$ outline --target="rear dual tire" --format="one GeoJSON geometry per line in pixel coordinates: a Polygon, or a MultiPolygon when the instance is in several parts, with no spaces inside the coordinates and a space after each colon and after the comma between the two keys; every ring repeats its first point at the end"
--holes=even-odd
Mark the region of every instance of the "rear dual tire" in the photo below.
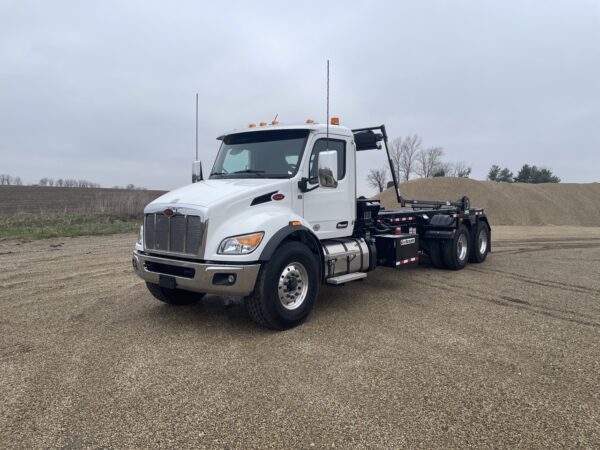
{"type": "Polygon", "coordinates": [[[471,234],[466,226],[462,225],[458,227],[454,236],[452,239],[443,241],[433,241],[429,243],[429,254],[432,266],[439,268],[444,268],[452,270],[458,270],[462,269],[466,266],[467,262],[478,263],[485,261],[490,247],[490,229],[486,222],[479,222],[474,230],[474,234],[471,234]]]}
{"type": "Polygon", "coordinates": [[[452,239],[443,241],[441,248],[444,266],[448,269],[453,270],[459,270],[464,268],[468,262],[471,243],[469,231],[464,225],[460,225],[457,229],[452,239]]]}
{"type": "Polygon", "coordinates": [[[490,245],[490,229],[488,225],[484,222],[479,222],[472,237],[471,249],[469,257],[469,261],[473,263],[482,263],[486,258],[489,251],[490,245]]]}

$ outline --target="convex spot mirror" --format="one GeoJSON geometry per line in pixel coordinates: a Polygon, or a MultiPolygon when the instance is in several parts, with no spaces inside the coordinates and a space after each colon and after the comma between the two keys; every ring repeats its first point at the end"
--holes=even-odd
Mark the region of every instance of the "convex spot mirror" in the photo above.
{"type": "Polygon", "coordinates": [[[195,183],[203,180],[202,167],[201,162],[199,161],[194,161],[192,164],[192,183],[195,183]]]}
{"type": "Polygon", "coordinates": [[[337,176],[338,172],[338,162],[337,158],[338,152],[328,150],[318,153],[318,178],[320,186],[326,188],[336,188],[338,184],[337,176]]]}

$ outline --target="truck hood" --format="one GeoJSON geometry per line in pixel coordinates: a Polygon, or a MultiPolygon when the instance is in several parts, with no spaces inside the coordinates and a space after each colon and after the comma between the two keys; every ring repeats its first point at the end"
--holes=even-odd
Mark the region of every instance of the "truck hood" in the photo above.
{"type": "Polygon", "coordinates": [[[290,179],[209,179],[185,186],[169,192],[152,201],[148,206],[155,204],[180,204],[195,205],[205,207],[209,207],[222,202],[231,200],[242,197],[246,197],[250,200],[260,195],[286,188],[290,184],[290,179]]]}

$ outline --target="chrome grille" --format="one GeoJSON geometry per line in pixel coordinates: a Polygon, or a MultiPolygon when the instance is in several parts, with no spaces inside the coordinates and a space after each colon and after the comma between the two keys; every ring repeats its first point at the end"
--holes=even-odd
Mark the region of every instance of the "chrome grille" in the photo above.
{"type": "Polygon", "coordinates": [[[169,217],[161,213],[146,214],[144,224],[144,245],[147,250],[152,251],[168,253],[187,254],[197,256],[201,249],[205,225],[199,216],[178,214],[169,217]]]}

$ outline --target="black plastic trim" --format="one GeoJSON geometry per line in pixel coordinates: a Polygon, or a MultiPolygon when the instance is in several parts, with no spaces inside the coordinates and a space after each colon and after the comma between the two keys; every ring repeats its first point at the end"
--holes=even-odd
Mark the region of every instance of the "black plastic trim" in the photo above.
{"type": "Polygon", "coordinates": [[[268,261],[273,255],[275,251],[284,240],[294,233],[301,232],[307,234],[319,252],[318,258],[321,281],[324,280],[324,264],[323,247],[318,238],[309,228],[302,226],[294,226],[288,225],[276,232],[271,238],[264,248],[259,258],[260,262],[268,261]]]}
{"type": "Polygon", "coordinates": [[[272,201],[272,196],[278,192],[279,191],[273,191],[268,193],[267,193],[254,198],[252,201],[250,206],[252,206],[265,203],[272,201]]]}

